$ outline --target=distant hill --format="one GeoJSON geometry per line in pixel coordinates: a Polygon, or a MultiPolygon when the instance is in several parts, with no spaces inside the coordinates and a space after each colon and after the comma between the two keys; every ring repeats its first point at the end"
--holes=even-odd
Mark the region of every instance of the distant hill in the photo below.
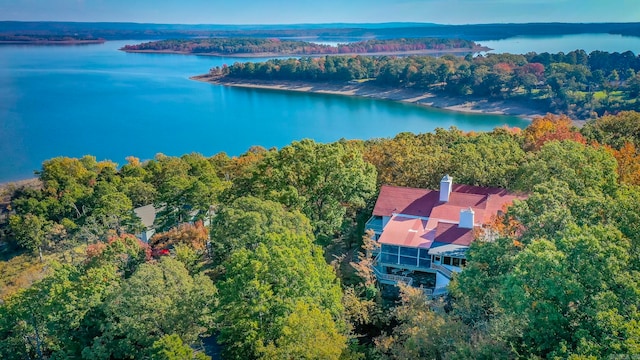
{"type": "Polygon", "coordinates": [[[196,25],[174,24],[117,23],[49,22],[36,22],[2,21],[0,25],[0,34],[9,35],[40,35],[73,36],[88,38],[103,38],[108,40],[125,39],[161,39],[195,37],[272,37],[279,38],[302,37],[313,37],[341,39],[381,39],[431,37],[458,38],[477,41],[502,39],[517,36],[544,36],[589,33],[606,33],[640,37],[640,22],[630,23],[542,23],[496,24],[443,25],[428,23],[405,23],[399,22],[354,24],[348,23],[270,25],[234,25],[204,24],[196,25]]]}

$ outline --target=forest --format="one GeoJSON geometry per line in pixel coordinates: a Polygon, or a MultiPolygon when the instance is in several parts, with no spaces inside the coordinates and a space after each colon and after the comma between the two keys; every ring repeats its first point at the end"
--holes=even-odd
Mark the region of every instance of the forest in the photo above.
{"type": "Polygon", "coordinates": [[[127,51],[168,51],[195,54],[212,54],[223,55],[256,54],[268,53],[282,55],[310,55],[376,53],[386,53],[420,51],[428,50],[439,51],[457,50],[464,49],[468,51],[475,51],[488,50],[471,41],[458,39],[436,38],[423,38],[380,40],[368,40],[351,43],[343,43],[336,46],[313,43],[304,41],[254,38],[206,38],[204,39],[178,39],[149,42],[136,45],[126,45],[120,50],[127,51]]]}
{"type": "Polygon", "coordinates": [[[328,56],[316,58],[304,57],[297,59],[275,59],[260,63],[235,63],[231,65],[211,69],[210,74],[215,77],[225,77],[230,79],[279,81],[294,80],[309,82],[341,82],[356,81],[370,83],[381,87],[408,88],[457,96],[494,99],[510,99],[524,102],[541,110],[567,115],[575,119],[585,119],[626,110],[640,110],[640,57],[629,51],[623,53],[595,51],[588,54],[581,49],[567,53],[529,53],[525,55],[499,54],[459,57],[448,54],[440,57],[422,56],[396,57],[392,56],[328,56]]]}
{"type": "Polygon", "coordinates": [[[625,111],[592,119],[578,130],[567,116],[549,115],[534,119],[526,129],[497,128],[490,132],[464,132],[454,127],[421,134],[401,133],[393,138],[318,143],[307,139],[276,149],[253,147],[240,156],[188,154],[178,157],[159,154],[146,162],[131,156],[123,166],[91,157],[47,159],[38,172],[39,186],[6,188],[10,201],[0,220],[0,359],[209,359],[216,341],[224,359],[585,359],[640,356],[640,112],[625,111]],[[452,279],[447,298],[428,299],[417,289],[401,286],[398,297],[383,297],[365,252],[372,242],[364,226],[382,184],[436,189],[443,174],[451,174],[456,183],[503,188],[529,193],[528,200],[518,201],[492,220],[468,251],[466,268],[452,279]],[[143,227],[132,209],[151,203],[159,209],[155,234],[147,245],[134,237],[143,227]]]}

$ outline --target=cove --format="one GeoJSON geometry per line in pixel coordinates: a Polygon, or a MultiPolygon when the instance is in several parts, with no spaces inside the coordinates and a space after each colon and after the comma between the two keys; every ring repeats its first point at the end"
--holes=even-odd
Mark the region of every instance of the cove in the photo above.
{"type": "Polygon", "coordinates": [[[0,183],[31,177],[44,160],[58,156],[78,157],[88,154],[122,164],[129,154],[146,160],[158,153],[177,156],[195,151],[207,156],[223,151],[231,155],[239,155],[252,146],[281,147],[295,140],[310,138],[323,143],[343,139],[364,139],[393,136],[404,131],[419,133],[452,126],[465,130],[482,131],[505,125],[523,127],[528,124],[526,120],[510,116],[459,113],[394,102],[332,95],[273,91],[224,87],[189,80],[189,76],[205,73],[212,67],[239,61],[260,61],[265,59],[218,58],[180,55],[148,54],[129,54],[116,50],[124,45],[140,42],[140,39],[79,46],[0,46],[0,183]]]}

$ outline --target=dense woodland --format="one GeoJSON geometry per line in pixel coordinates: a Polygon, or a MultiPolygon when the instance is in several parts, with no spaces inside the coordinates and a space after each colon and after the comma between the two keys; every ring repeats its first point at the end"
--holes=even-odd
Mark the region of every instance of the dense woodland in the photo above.
{"type": "Polygon", "coordinates": [[[33,44],[71,44],[80,43],[85,44],[92,43],[103,43],[105,40],[101,38],[95,38],[90,36],[86,37],[80,36],[50,35],[41,35],[43,34],[35,35],[13,34],[0,34],[0,44],[14,44],[18,43],[33,44]]]}
{"type": "Polygon", "coordinates": [[[41,187],[11,189],[8,220],[2,224],[0,331],[0,359],[208,359],[203,347],[215,336],[226,359],[435,359],[602,358],[640,353],[640,112],[623,112],[594,119],[578,130],[567,117],[550,115],[535,120],[525,130],[501,128],[485,133],[465,133],[455,128],[422,134],[402,133],[393,138],[323,144],[304,139],[279,149],[252,148],[240,156],[190,154],[179,157],[160,155],[144,163],[131,156],[123,166],[89,157],[47,159],[38,173],[41,187]],[[530,194],[493,220],[470,249],[466,269],[453,279],[448,298],[431,300],[415,289],[402,287],[398,299],[382,297],[363,250],[356,263],[354,253],[371,244],[363,229],[381,184],[435,188],[446,172],[458,183],[502,187],[530,194]],[[132,208],[148,204],[164,207],[156,225],[160,231],[147,245],[132,236],[141,228],[132,208]],[[199,220],[216,211],[209,229],[199,220]]]}
{"type": "Polygon", "coordinates": [[[127,51],[168,51],[198,54],[209,54],[228,55],[268,53],[282,55],[350,54],[355,53],[386,53],[420,51],[425,50],[442,51],[464,49],[471,51],[478,50],[480,46],[471,41],[458,39],[438,38],[419,38],[384,40],[370,40],[340,44],[336,46],[313,43],[303,41],[255,38],[208,38],[204,39],[178,39],[149,42],[136,45],[127,45],[120,50],[127,51]]]}
{"type": "Polygon", "coordinates": [[[499,54],[459,57],[447,55],[441,57],[419,56],[400,57],[384,56],[329,56],[317,58],[277,59],[261,63],[236,63],[231,66],[211,69],[211,75],[226,76],[233,79],[254,79],[276,81],[291,80],[331,82],[364,81],[383,87],[401,87],[448,94],[454,96],[470,96],[480,98],[524,100],[530,105],[556,113],[564,113],[573,118],[588,119],[594,116],[626,110],[640,110],[640,57],[629,51],[622,53],[595,51],[588,54],[580,49],[566,54],[530,53],[525,55],[499,54]]]}

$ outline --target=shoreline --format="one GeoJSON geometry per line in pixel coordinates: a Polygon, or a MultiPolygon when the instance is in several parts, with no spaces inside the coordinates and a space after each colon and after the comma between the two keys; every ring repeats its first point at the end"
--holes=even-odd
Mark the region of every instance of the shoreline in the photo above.
{"type": "Polygon", "coordinates": [[[353,96],[394,101],[458,112],[480,114],[508,115],[515,116],[530,120],[538,116],[543,116],[548,112],[537,109],[533,106],[529,107],[526,103],[511,100],[491,100],[469,97],[457,97],[421,91],[415,89],[387,88],[365,83],[315,83],[299,81],[271,81],[222,79],[207,74],[189,77],[192,80],[225,86],[283,91],[290,91],[348,96],[353,96]]]}
{"type": "Polygon", "coordinates": [[[439,50],[431,49],[403,51],[381,52],[355,53],[357,52],[343,53],[329,53],[307,54],[264,52],[258,53],[235,53],[231,54],[219,53],[196,53],[184,51],[164,50],[129,50],[122,48],[118,50],[128,53],[172,54],[188,55],[236,58],[255,58],[276,57],[280,58],[287,57],[313,57],[336,56],[399,56],[422,55],[447,54],[472,53],[492,51],[493,49],[483,46],[472,48],[456,48],[439,50]]]}

